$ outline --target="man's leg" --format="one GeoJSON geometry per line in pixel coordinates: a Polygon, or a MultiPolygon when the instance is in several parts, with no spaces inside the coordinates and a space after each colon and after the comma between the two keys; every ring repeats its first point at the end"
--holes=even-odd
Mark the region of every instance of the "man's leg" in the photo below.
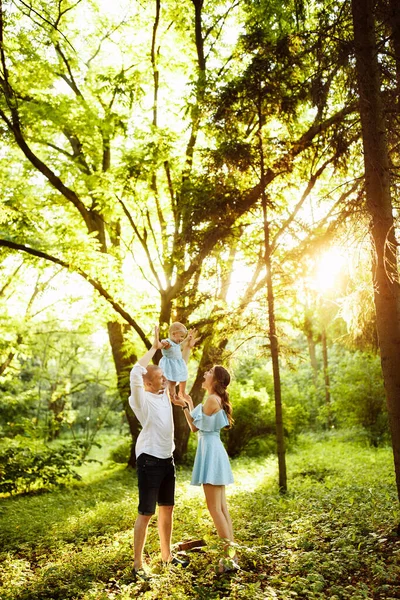
{"type": "Polygon", "coordinates": [[[147,534],[149,521],[155,512],[156,502],[160,477],[159,459],[150,455],[143,453],[137,459],[137,470],[139,497],[138,514],[134,528],[134,568],[136,571],[142,568],[143,564],[143,552],[147,534]]]}
{"type": "Polygon", "coordinates": [[[143,551],[147,535],[148,525],[152,515],[143,515],[139,514],[137,517],[134,528],[134,569],[137,570],[141,569],[143,565],[143,551]]]}
{"type": "Polygon", "coordinates": [[[172,559],[171,548],[172,527],[173,523],[173,506],[167,506],[163,505],[159,506],[158,519],[158,529],[160,541],[161,556],[163,562],[168,562],[172,559]]]}
{"type": "Polygon", "coordinates": [[[158,501],[159,505],[158,510],[158,529],[160,541],[161,558],[164,563],[172,561],[171,543],[173,520],[173,515],[175,492],[175,466],[172,458],[165,462],[165,466],[164,477],[159,490],[158,501]]]}

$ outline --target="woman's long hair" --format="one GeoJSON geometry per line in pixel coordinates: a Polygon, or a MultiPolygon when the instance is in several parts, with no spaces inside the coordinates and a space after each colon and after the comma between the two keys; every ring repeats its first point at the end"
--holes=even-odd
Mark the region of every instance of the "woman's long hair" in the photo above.
{"type": "Polygon", "coordinates": [[[227,388],[230,382],[230,375],[228,371],[223,367],[219,365],[215,365],[213,369],[213,380],[212,384],[213,392],[221,398],[222,406],[226,413],[228,418],[229,423],[229,427],[231,427],[234,421],[232,415],[232,406],[229,399],[229,395],[227,391],[227,388]]]}

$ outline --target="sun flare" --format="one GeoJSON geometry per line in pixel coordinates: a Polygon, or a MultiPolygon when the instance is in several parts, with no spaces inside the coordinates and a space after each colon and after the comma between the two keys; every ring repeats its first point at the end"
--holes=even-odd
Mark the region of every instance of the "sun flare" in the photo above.
{"type": "Polygon", "coordinates": [[[338,278],[343,271],[346,263],[345,249],[337,247],[332,247],[322,253],[316,260],[316,265],[315,274],[313,280],[314,285],[317,290],[322,293],[333,288],[337,282],[338,278]]]}

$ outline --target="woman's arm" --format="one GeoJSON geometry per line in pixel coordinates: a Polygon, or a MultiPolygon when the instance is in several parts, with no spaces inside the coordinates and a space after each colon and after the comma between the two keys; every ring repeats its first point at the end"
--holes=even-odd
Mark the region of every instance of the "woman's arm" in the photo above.
{"type": "Polygon", "coordinates": [[[182,404],[180,404],[185,415],[186,420],[192,432],[194,432],[198,431],[198,428],[194,425],[193,420],[193,419],[190,414],[194,407],[192,399],[189,395],[186,400],[181,399],[183,398],[179,398],[179,400],[182,400],[182,404]]]}

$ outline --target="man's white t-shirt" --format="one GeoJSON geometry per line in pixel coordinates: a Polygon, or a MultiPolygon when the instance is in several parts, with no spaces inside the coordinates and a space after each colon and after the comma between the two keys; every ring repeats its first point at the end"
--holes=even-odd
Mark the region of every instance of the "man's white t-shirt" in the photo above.
{"type": "Polygon", "coordinates": [[[136,458],[145,453],[160,458],[167,458],[171,457],[175,447],[174,442],[174,424],[173,419],[172,406],[166,391],[159,394],[152,393],[144,389],[143,375],[148,370],[137,363],[132,369],[130,375],[130,382],[131,394],[129,398],[129,403],[133,411],[141,424],[142,429],[137,439],[135,450],[136,458]]]}

